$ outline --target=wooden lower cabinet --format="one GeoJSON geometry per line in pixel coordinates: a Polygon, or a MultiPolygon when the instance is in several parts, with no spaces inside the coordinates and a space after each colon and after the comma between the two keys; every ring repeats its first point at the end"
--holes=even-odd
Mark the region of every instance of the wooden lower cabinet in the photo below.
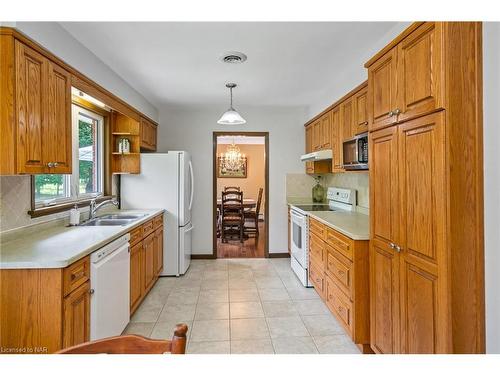
{"type": "Polygon", "coordinates": [[[310,217],[309,222],[310,231],[309,236],[309,278],[315,289],[350,337],[364,353],[372,352],[369,346],[370,340],[369,291],[369,256],[368,247],[369,241],[355,241],[314,219],[310,217]]]}
{"type": "Polygon", "coordinates": [[[142,242],[140,242],[131,247],[130,254],[130,306],[131,312],[135,311],[138,306],[142,300],[143,292],[143,287],[144,283],[142,280],[143,276],[142,267],[143,261],[142,259],[143,255],[143,251],[142,242]]]}
{"type": "Polygon", "coordinates": [[[89,256],[88,256],[65,268],[43,269],[16,269],[0,270],[0,348],[3,353],[24,353],[28,354],[53,353],[65,347],[82,343],[89,340],[90,332],[90,285],[89,256]]]}
{"type": "Polygon", "coordinates": [[[67,347],[79,344],[90,340],[90,280],[88,280],[65,298],[63,305],[63,347],[67,347]]]}
{"type": "Polygon", "coordinates": [[[161,214],[143,224],[138,228],[136,228],[130,232],[131,238],[134,237],[135,244],[131,248],[130,271],[130,315],[134,313],[157,280],[163,268],[163,214],[161,214]]]}

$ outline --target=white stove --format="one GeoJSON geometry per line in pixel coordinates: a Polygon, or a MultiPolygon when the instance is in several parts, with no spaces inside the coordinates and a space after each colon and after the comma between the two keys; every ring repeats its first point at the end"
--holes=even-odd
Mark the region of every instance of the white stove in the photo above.
{"type": "Polygon", "coordinates": [[[327,193],[328,204],[315,204],[293,205],[291,207],[290,235],[291,251],[291,268],[304,286],[311,287],[312,285],[309,280],[308,275],[309,259],[308,255],[309,243],[309,221],[308,216],[310,212],[327,211],[354,211],[356,204],[356,190],[332,187],[329,187],[327,193]]]}

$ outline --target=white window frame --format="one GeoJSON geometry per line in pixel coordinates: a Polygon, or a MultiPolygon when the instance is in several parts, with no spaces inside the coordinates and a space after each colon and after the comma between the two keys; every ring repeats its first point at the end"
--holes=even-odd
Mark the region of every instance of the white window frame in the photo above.
{"type": "Polygon", "coordinates": [[[104,139],[104,119],[101,115],[72,103],[72,174],[64,175],[64,197],[38,201],[35,202],[35,208],[39,208],[61,204],[82,201],[103,196],[104,184],[104,154],[105,150],[104,139]],[[97,184],[99,192],[95,193],[89,193],[79,194],[79,137],[77,136],[79,128],[78,120],[79,114],[98,121],[97,140],[97,161],[98,179],[97,184]]]}

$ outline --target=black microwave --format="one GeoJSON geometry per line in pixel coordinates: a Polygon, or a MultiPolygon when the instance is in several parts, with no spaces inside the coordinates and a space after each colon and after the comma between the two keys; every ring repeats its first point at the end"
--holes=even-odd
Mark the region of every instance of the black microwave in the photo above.
{"type": "Polygon", "coordinates": [[[343,142],[343,165],[344,169],[349,170],[364,170],[368,169],[368,132],[357,135],[354,137],[343,142]]]}

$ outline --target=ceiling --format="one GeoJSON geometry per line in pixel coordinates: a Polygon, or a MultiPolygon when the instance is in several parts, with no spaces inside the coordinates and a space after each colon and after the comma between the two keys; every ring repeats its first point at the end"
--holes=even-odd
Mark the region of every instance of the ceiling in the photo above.
{"type": "Polygon", "coordinates": [[[354,62],[361,64],[363,53],[394,27],[395,22],[319,22],[315,23],[213,22],[190,23],[176,22],[61,22],[63,27],[153,104],[158,107],[167,104],[175,105],[198,104],[204,105],[229,103],[229,93],[225,86],[225,82],[235,82],[239,86],[233,90],[235,109],[239,104],[259,106],[307,106],[329,85],[336,84],[332,72],[347,72],[354,62]],[[225,64],[218,59],[226,51],[241,51],[249,57],[244,64],[225,64]]]}

